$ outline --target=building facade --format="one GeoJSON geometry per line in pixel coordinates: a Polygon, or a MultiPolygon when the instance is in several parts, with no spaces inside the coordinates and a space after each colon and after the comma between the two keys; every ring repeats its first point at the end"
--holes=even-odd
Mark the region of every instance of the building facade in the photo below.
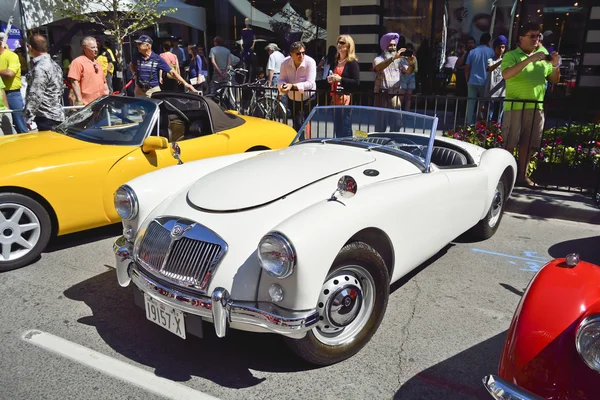
{"type": "MultiPolygon", "coordinates": [[[[328,47],[334,45],[339,34],[350,34],[355,40],[361,73],[361,82],[373,82],[375,77],[371,69],[372,60],[380,52],[379,37],[388,32],[398,32],[406,42],[414,44],[418,51],[420,69],[429,71],[427,79],[434,79],[447,53],[456,49],[471,36],[478,42],[482,33],[491,32],[493,36],[504,35],[510,39],[510,48],[517,46],[519,26],[528,21],[535,21],[541,24],[544,33],[548,33],[546,39],[563,57],[563,79],[557,89],[559,95],[572,95],[576,88],[596,88],[600,86],[600,11],[594,0],[465,0],[291,0],[229,0],[227,24],[220,27],[221,34],[239,41],[244,19],[249,18],[257,37],[265,42],[276,42],[285,52],[293,40],[306,40],[307,52],[319,61],[326,53],[328,47]]],[[[258,59],[264,63],[264,55],[258,59]]]]}

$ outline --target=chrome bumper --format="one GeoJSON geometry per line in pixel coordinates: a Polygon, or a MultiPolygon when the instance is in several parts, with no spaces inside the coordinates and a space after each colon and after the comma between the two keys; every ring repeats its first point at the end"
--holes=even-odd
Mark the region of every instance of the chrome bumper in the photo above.
{"type": "Polygon", "coordinates": [[[483,384],[494,399],[499,400],[543,400],[542,398],[535,395],[526,390],[519,387],[518,386],[500,378],[494,375],[488,375],[483,378],[483,384]]]}
{"type": "Polygon", "coordinates": [[[319,315],[316,309],[301,311],[294,311],[282,308],[272,303],[262,302],[248,302],[234,301],[227,290],[219,287],[214,289],[211,296],[194,295],[163,285],[144,273],[133,261],[131,257],[131,248],[127,244],[124,238],[120,237],[115,242],[113,248],[116,256],[118,281],[124,287],[123,271],[127,271],[127,280],[131,280],[140,290],[157,300],[184,312],[199,316],[206,320],[213,322],[217,337],[224,337],[231,324],[246,325],[263,328],[274,333],[301,339],[318,321],[319,315]]]}

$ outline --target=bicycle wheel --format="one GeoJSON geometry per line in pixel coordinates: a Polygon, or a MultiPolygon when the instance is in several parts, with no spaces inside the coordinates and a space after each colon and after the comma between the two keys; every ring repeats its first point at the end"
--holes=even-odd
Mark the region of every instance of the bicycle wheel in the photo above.
{"type": "Polygon", "coordinates": [[[280,101],[274,100],[268,101],[268,112],[266,118],[271,120],[285,123],[287,120],[287,112],[285,106],[280,101]]]}
{"type": "Polygon", "coordinates": [[[262,118],[266,118],[267,113],[265,109],[264,105],[258,102],[255,102],[250,106],[249,111],[249,115],[253,117],[262,118]]]}

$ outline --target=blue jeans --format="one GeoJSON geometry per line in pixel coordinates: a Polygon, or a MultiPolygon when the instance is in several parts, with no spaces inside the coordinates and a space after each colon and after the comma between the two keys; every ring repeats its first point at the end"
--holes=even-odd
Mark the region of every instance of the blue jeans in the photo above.
{"type": "Polygon", "coordinates": [[[492,101],[490,105],[490,120],[493,121],[501,122],[502,120],[504,108],[504,102],[502,97],[502,100],[498,101],[492,101]]]}
{"type": "Polygon", "coordinates": [[[335,137],[339,138],[342,137],[348,137],[352,136],[351,113],[349,109],[344,106],[341,108],[336,108],[332,110],[334,113],[334,127],[335,137]]]}
{"type": "Polygon", "coordinates": [[[468,85],[467,84],[468,88],[467,114],[466,121],[467,125],[472,125],[475,123],[474,118],[474,109],[479,101],[475,98],[485,97],[485,85],[468,85]]]}
{"type": "MultiPolygon", "coordinates": [[[[16,90],[14,91],[6,91],[7,101],[8,99],[8,104],[11,110],[24,110],[24,104],[22,96],[20,90],[16,90]]],[[[22,112],[13,112],[13,120],[16,132],[21,133],[29,132],[29,129],[27,127],[24,116],[22,112]]]]}

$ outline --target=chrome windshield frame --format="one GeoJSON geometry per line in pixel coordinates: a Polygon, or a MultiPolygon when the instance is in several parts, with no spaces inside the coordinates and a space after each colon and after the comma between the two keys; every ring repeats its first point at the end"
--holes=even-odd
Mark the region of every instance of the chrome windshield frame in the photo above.
{"type": "MultiPolygon", "coordinates": [[[[297,144],[308,142],[335,143],[348,143],[348,141],[344,142],[342,138],[312,138],[299,142],[302,133],[317,111],[323,110],[332,110],[341,108],[371,112],[376,112],[376,111],[395,114],[403,116],[418,118],[428,121],[432,121],[431,131],[429,137],[427,150],[424,162],[413,154],[405,151],[384,146],[376,146],[370,150],[380,151],[384,148],[388,150],[408,157],[422,165],[424,172],[432,172],[431,160],[439,118],[436,116],[431,116],[423,114],[399,110],[369,106],[358,106],[353,105],[349,106],[314,106],[299,129],[290,146],[297,144]]],[[[411,133],[409,132],[396,132],[399,133],[411,133]]],[[[364,142],[365,146],[370,143],[364,142]]]]}

